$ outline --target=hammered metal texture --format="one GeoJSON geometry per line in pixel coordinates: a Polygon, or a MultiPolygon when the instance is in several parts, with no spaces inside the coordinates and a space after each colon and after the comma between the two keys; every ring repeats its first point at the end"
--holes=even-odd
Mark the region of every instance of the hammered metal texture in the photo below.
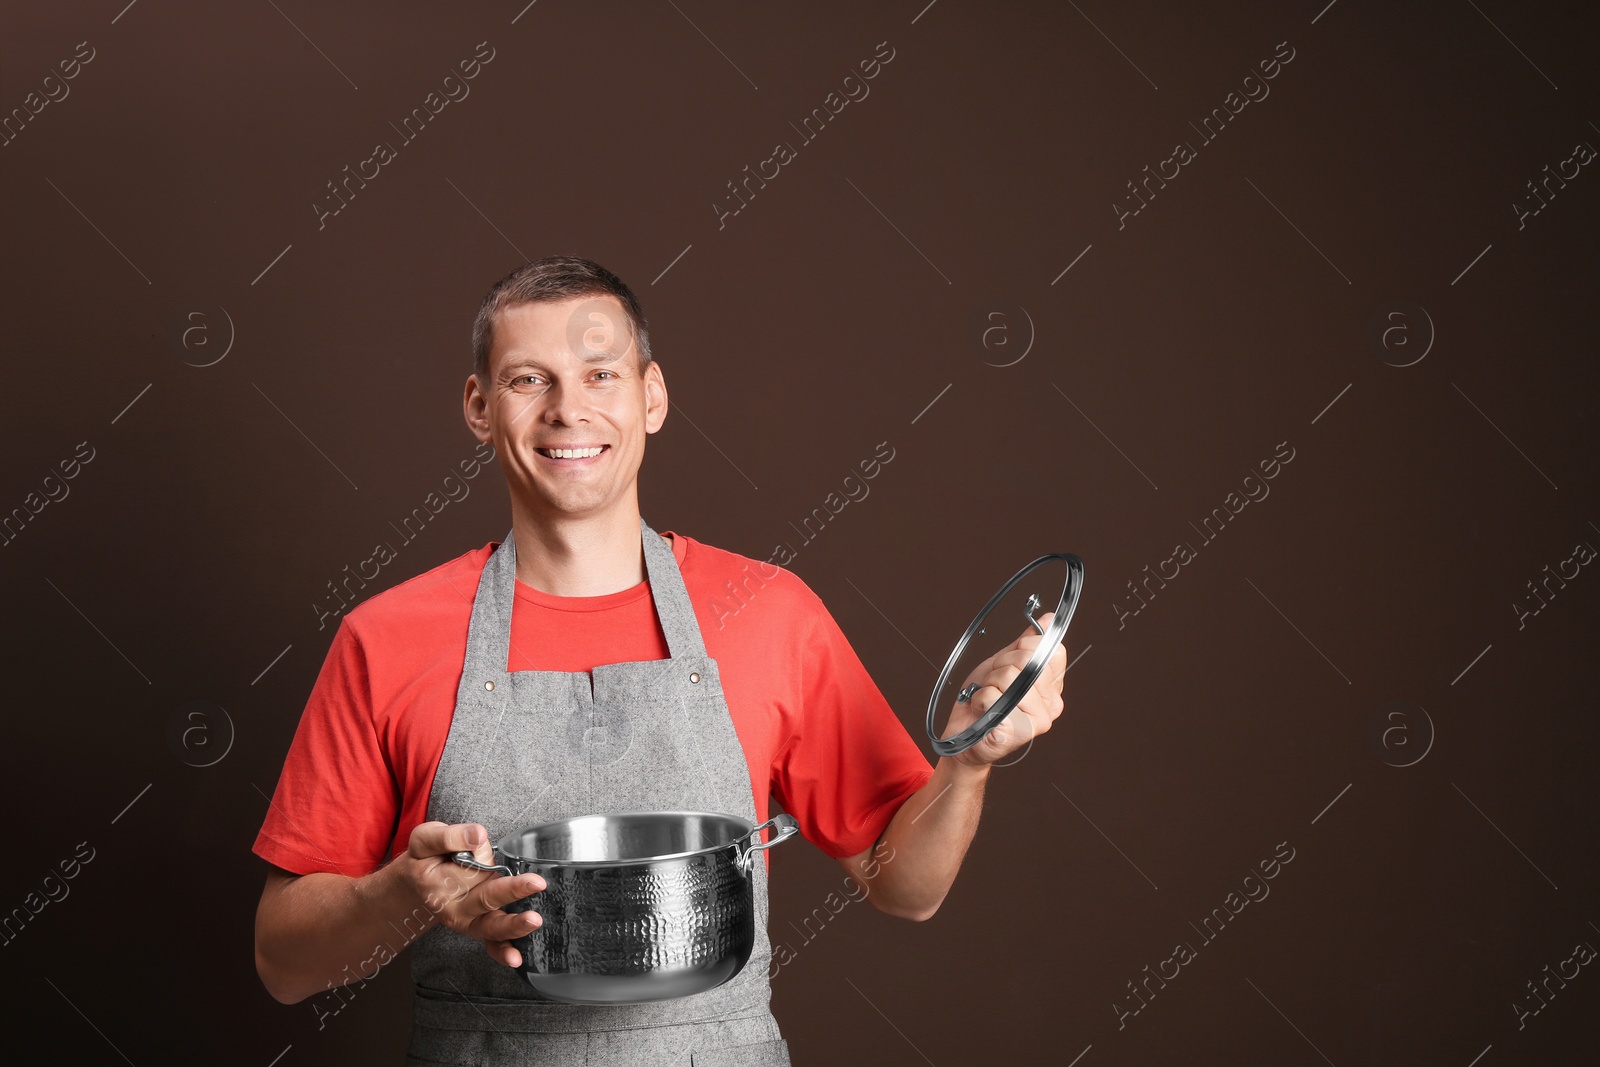
{"type": "Polygon", "coordinates": [[[540,974],[585,974],[599,976],[631,976],[654,972],[704,968],[733,958],[741,966],[752,950],[754,923],[748,881],[728,854],[721,851],[677,860],[621,865],[602,869],[522,862],[517,867],[539,873],[547,881],[547,889],[519,904],[537,909],[543,921],[539,929],[516,943],[524,958],[524,969],[540,974]]]}

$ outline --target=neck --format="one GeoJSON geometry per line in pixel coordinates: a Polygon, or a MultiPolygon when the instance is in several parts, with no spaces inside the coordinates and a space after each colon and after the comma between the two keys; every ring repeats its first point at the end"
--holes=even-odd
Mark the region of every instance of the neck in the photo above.
{"type": "Polygon", "coordinates": [[[517,552],[517,580],[551,595],[574,597],[601,596],[631,588],[647,578],[640,535],[640,515],[636,500],[603,513],[579,516],[536,511],[513,499],[513,531],[517,552]]]}

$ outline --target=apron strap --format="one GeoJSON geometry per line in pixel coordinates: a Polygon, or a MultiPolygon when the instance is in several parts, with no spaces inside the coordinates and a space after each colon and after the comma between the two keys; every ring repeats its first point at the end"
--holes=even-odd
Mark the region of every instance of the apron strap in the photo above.
{"type": "Polygon", "coordinates": [[[641,518],[641,528],[650,593],[667,641],[671,658],[704,658],[706,654],[701,628],[695,616],[675,554],[666,541],[641,518]]]}
{"type": "MultiPolygon", "coordinates": [[[[510,631],[516,581],[516,550],[514,530],[496,547],[481,575],[469,626],[463,677],[458,696],[480,702],[503,686],[510,652],[510,631]]],[[[674,553],[663,538],[641,518],[640,525],[649,589],[672,658],[698,658],[706,656],[703,638],[674,553]]]]}

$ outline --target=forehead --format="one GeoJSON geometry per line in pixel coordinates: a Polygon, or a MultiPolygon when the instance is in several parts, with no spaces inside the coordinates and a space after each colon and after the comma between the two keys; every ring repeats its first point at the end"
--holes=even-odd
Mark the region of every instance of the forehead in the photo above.
{"type": "Polygon", "coordinates": [[[513,365],[534,364],[549,368],[576,361],[591,365],[604,365],[634,354],[634,341],[630,321],[619,299],[609,294],[592,294],[556,300],[514,304],[497,312],[489,356],[491,368],[513,365]]]}

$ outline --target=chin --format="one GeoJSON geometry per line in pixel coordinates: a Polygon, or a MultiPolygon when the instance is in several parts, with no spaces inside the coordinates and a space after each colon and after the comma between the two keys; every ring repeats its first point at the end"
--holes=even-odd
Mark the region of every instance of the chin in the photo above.
{"type": "Polygon", "coordinates": [[[609,500],[598,499],[551,498],[547,497],[542,500],[543,508],[551,512],[574,516],[594,514],[605,510],[615,502],[609,500]]]}

